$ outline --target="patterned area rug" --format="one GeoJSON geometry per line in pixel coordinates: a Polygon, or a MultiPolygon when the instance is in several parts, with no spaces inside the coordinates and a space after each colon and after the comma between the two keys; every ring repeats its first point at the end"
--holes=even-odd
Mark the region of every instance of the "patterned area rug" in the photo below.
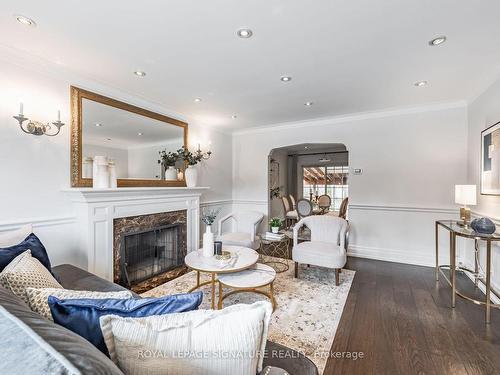
{"type": "MultiPolygon", "coordinates": [[[[311,359],[317,365],[320,374],[323,372],[352,282],[355,272],[348,270],[343,270],[340,277],[341,284],[336,288],[334,270],[318,267],[301,265],[298,279],[293,278],[293,262],[289,260],[289,271],[278,273],[274,284],[275,296],[277,307],[272,317],[268,339],[301,352],[311,359]]],[[[184,293],[196,284],[196,272],[190,272],[140,295],[144,297],[157,297],[170,294],[184,293]]],[[[239,303],[250,303],[267,298],[261,295],[253,293],[240,293],[230,296],[224,300],[224,306],[239,303]]],[[[204,293],[204,298],[200,308],[210,309],[210,284],[200,288],[204,293]]],[[[209,280],[208,275],[202,274],[201,281],[209,280]]],[[[275,258],[265,257],[265,260],[274,260],[275,258]]],[[[226,287],[224,292],[228,291],[226,287]]]]}

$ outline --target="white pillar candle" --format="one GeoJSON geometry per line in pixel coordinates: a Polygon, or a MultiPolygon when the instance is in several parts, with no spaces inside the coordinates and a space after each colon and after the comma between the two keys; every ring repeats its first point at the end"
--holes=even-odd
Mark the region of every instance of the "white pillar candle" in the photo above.
{"type": "Polygon", "coordinates": [[[60,121],[60,110],[58,110],[58,121],[60,121]]]}
{"type": "Polygon", "coordinates": [[[23,115],[23,104],[21,101],[20,106],[20,113],[19,111],[20,115],[23,115]]]}

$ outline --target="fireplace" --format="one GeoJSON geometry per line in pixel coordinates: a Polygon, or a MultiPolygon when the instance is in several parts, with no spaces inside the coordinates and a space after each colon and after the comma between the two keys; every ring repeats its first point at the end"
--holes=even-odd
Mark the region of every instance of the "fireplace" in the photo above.
{"type": "Polygon", "coordinates": [[[154,228],[149,230],[136,232],[126,233],[121,236],[120,257],[121,278],[120,283],[130,288],[134,285],[183,265],[183,254],[181,250],[181,224],[172,224],[154,228]]]}
{"type": "Polygon", "coordinates": [[[186,210],[177,211],[113,219],[114,221],[114,282],[140,293],[157,286],[186,272],[184,264],[184,258],[187,252],[186,239],[186,223],[187,215],[186,210]]]}

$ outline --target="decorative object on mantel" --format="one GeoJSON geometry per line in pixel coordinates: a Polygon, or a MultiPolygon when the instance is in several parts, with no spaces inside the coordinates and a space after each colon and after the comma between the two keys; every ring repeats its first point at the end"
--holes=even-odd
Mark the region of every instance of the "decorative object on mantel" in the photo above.
{"type": "Polygon", "coordinates": [[[184,174],[186,182],[186,187],[194,187],[197,185],[198,171],[195,166],[203,160],[208,160],[213,152],[209,151],[204,154],[201,150],[198,144],[198,150],[192,153],[188,148],[184,147],[178,150],[179,157],[187,164],[184,174]]]}
{"type": "Polygon", "coordinates": [[[216,210],[204,210],[202,214],[202,221],[206,226],[206,230],[203,236],[203,248],[202,252],[204,257],[210,257],[214,255],[214,234],[211,230],[212,224],[214,223],[217,216],[220,211],[220,209],[216,210]]]}
{"type": "Polygon", "coordinates": [[[480,218],[477,218],[473,220],[471,224],[471,228],[475,231],[481,234],[491,234],[495,233],[496,229],[496,227],[492,220],[488,218],[484,217],[480,218]]]}
{"type": "Polygon", "coordinates": [[[93,187],[101,189],[109,188],[109,182],[110,178],[109,177],[108,160],[106,156],[95,156],[93,160],[95,161],[93,165],[94,169],[93,174],[93,187]]]}
{"type": "Polygon", "coordinates": [[[460,209],[460,217],[461,221],[460,224],[466,227],[470,225],[471,213],[470,209],[467,205],[476,205],[476,185],[455,185],[455,203],[463,205],[460,209]]]}
{"type": "Polygon", "coordinates": [[[270,221],[271,232],[277,234],[282,224],[282,219],[278,217],[273,217],[270,221]]]}
{"type": "Polygon", "coordinates": [[[500,195],[500,122],[499,122],[491,126],[481,132],[481,194],[488,195],[500,195]]]}
{"type": "Polygon", "coordinates": [[[116,166],[114,161],[113,160],[109,160],[108,165],[109,183],[109,187],[112,188],[117,188],[117,181],[116,166]]]}
{"type": "Polygon", "coordinates": [[[180,156],[178,152],[168,152],[165,150],[159,152],[160,158],[160,162],[161,166],[164,171],[164,180],[177,180],[178,176],[177,170],[175,167],[176,162],[179,160],[180,156]]]}
{"type": "Polygon", "coordinates": [[[57,121],[51,123],[58,129],[54,133],[50,134],[49,131],[53,128],[49,123],[45,124],[41,122],[30,119],[24,116],[23,111],[23,103],[20,103],[20,111],[18,115],[12,117],[17,120],[22,131],[28,134],[39,136],[43,135],[50,136],[55,136],[60,133],[60,129],[64,124],[60,119],[60,112],[58,109],[58,117],[57,121]],[[27,120],[28,122],[25,129],[22,124],[27,120]]]}

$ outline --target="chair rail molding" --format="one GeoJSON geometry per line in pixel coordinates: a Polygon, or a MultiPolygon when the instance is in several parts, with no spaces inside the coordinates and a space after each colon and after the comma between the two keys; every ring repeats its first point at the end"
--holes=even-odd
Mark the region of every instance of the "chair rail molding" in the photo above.
{"type": "Polygon", "coordinates": [[[349,204],[349,210],[365,210],[388,211],[395,211],[414,212],[431,213],[454,214],[458,214],[458,208],[446,207],[426,207],[404,206],[383,205],[361,204],[349,204]]]}
{"type": "Polygon", "coordinates": [[[7,221],[0,222],[0,232],[14,230],[24,225],[28,224],[32,224],[34,228],[38,228],[54,226],[70,224],[76,223],[76,216],[54,216],[50,217],[38,217],[18,219],[7,221]]]}

